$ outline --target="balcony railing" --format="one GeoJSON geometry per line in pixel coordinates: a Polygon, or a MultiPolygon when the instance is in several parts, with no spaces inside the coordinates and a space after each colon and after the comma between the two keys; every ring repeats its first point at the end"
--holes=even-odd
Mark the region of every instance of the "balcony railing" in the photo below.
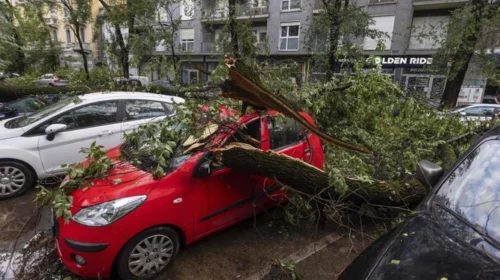
{"type": "MultiPolygon", "coordinates": [[[[236,8],[236,16],[239,18],[260,18],[268,16],[269,12],[268,11],[268,7],[266,6],[255,7],[250,5],[238,5],[236,8]]],[[[229,16],[229,8],[217,9],[212,9],[208,8],[204,13],[204,20],[218,20],[227,19],[229,16]]]]}
{"type": "MultiPolygon", "coordinates": [[[[80,52],[81,51],[80,46],[78,42],[73,42],[71,43],[66,43],[64,46],[65,49],[67,50],[71,50],[76,52],[80,52]]],[[[86,53],[91,52],[91,48],[89,43],[82,43],[83,48],[86,53]]]]}
{"type": "Polygon", "coordinates": [[[396,3],[399,1],[395,0],[370,0],[369,3],[370,5],[375,4],[383,4],[392,3],[396,3]]]}
{"type": "Polygon", "coordinates": [[[469,0],[414,0],[413,5],[416,9],[420,10],[424,9],[437,9],[454,8],[462,6],[469,2],[469,0]]]}
{"type": "Polygon", "coordinates": [[[55,17],[52,16],[44,18],[45,23],[50,26],[57,26],[58,24],[58,19],[55,17]]]}
{"type": "Polygon", "coordinates": [[[202,53],[215,54],[221,53],[222,51],[222,49],[217,43],[213,42],[202,42],[201,45],[202,53]]]}

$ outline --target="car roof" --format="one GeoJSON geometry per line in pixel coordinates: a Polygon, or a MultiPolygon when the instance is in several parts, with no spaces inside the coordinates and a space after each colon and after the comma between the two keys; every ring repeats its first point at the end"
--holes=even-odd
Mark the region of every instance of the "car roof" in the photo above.
{"type": "Polygon", "coordinates": [[[473,104],[466,107],[463,108],[479,107],[477,106],[482,107],[500,107],[500,104],[492,104],[484,103],[481,103],[477,104],[473,104]]]}
{"type": "Polygon", "coordinates": [[[173,103],[183,103],[184,99],[179,97],[168,95],[157,94],[153,93],[139,92],[131,92],[115,91],[113,92],[100,92],[87,94],[78,96],[81,100],[89,102],[99,100],[103,100],[126,99],[132,99],[136,98],[143,99],[152,99],[164,102],[173,103]]]}

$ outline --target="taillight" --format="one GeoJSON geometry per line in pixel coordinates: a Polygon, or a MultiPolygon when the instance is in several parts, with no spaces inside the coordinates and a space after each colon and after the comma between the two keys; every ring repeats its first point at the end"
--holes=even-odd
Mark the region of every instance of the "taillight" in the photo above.
{"type": "Polygon", "coordinates": [[[55,78],[55,82],[60,82],[60,77],[56,76],[55,78]]]}

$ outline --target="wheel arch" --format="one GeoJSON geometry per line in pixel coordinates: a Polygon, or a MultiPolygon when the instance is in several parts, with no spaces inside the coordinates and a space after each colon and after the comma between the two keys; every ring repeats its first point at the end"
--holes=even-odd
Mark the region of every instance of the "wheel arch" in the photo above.
{"type": "Polygon", "coordinates": [[[118,258],[130,240],[134,238],[140,234],[148,230],[159,227],[167,227],[171,228],[176,231],[179,236],[180,240],[180,248],[182,248],[186,246],[186,236],[184,232],[179,226],[172,224],[158,224],[144,229],[133,236],[122,246],[118,252],[114,257],[112,265],[111,274],[111,276],[115,277],[116,275],[116,269],[118,258]]]}
{"type": "Polygon", "coordinates": [[[35,177],[34,179],[35,181],[39,178],[38,177],[36,170],[28,163],[22,160],[17,159],[13,158],[0,158],[0,162],[11,161],[19,163],[25,165],[32,173],[35,177]]]}

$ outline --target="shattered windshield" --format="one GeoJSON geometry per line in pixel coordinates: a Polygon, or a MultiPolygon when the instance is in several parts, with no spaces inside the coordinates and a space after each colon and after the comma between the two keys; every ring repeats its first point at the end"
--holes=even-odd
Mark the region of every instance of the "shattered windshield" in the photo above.
{"type": "Polygon", "coordinates": [[[64,99],[56,103],[52,104],[34,112],[34,113],[28,116],[24,116],[15,120],[11,122],[9,128],[20,127],[24,127],[53,114],[58,111],[75,102],[75,98],[70,98],[68,99],[64,99]]]}

